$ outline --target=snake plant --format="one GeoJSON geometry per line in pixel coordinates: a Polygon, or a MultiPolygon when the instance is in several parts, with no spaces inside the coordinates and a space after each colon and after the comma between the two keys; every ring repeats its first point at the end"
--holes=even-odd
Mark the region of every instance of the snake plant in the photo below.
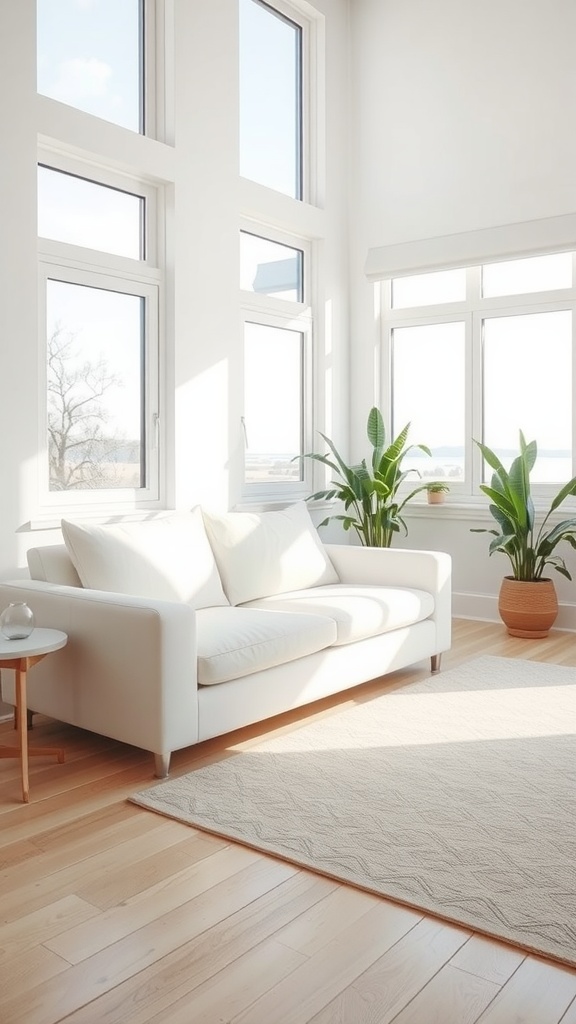
{"type": "Polygon", "coordinates": [[[495,453],[489,447],[475,440],[486,462],[494,470],[490,486],[482,483],[481,489],[491,501],[489,510],[498,525],[498,529],[473,528],[471,532],[484,532],[492,534],[494,538],[490,543],[489,554],[499,551],[509,558],[512,569],[512,576],[515,580],[530,581],[541,580],[547,564],[568,579],[572,579],[563,558],[553,552],[561,541],[566,541],[576,549],[576,518],[569,518],[554,524],[549,524],[550,517],[566,498],[576,494],[576,476],[564,485],[553,499],[549,509],[539,527],[535,524],[535,510],[530,488],[530,475],[537,458],[537,441],[527,443],[521,430],[519,436],[520,454],[513,461],[509,471],[505,469],[495,453]]]}

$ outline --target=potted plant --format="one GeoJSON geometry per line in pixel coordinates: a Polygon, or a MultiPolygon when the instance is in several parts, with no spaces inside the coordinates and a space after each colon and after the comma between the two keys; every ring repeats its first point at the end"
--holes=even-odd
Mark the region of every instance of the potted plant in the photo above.
{"type": "Polygon", "coordinates": [[[449,486],[445,482],[435,481],[426,484],[427,498],[429,504],[439,504],[444,502],[445,493],[449,492],[449,486]]]}
{"type": "Polygon", "coordinates": [[[310,496],[308,500],[341,500],[346,513],[329,516],[320,523],[320,528],[333,520],[341,521],[344,531],[354,530],[363,545],[375,547],[390,547],[394,534],[403,529],[407,535],[407,528],[401,513],[405,505],[418,493],[426,489],[426,483],[416,487],[407,494],[399,494],[399,488],[411,472],[419,475],[417,469],[402,470],[402,462],[408,452],[416,448],[431,456],[429,448],[421,444],[407,445],[410,424],[406,425],[387,447],[383,418],[379,408],[373,407],[369,413],[367,423],[367,437],[373,449],[368,463],[366,459],[355,465],[349,465],[343,460],[332,441],[321,432],[321,436],[330,449],[327,454],[309,453],[299,457],[313,459],[329,467],[334,476],[329,487],[310,496]]]}
{"type": "Polygon", "coordinates": [[[560,489],[539,526],[535,523],[535,511],[530,489],[530,475],[537,458],[537,441],[526,442],[520,430],[520,452],[507,472],[494,452],[481,442],[475,441],[485,460],[494,472],[490,485],[480,485],[491,502],[489,509],[499,528],[490,530],[475,528],[471,532],[487,532],[493,535],[489,550],[490,555],[496,551],[504,553],[510,561],[512,574],[503,578],[499,596],[499,611],[510,635],[522,637],[543,637],[547,635],[558,613],[558,603],[553,580],[543,574],[548,565],[568,579],[572,579],[562,557],[554,552],[560,541],[566,541],[576,549],[576,518],[570,518],[554,524],[549,522],[551,515],[569,495],[576,495],[576,476],[560,489]]]}

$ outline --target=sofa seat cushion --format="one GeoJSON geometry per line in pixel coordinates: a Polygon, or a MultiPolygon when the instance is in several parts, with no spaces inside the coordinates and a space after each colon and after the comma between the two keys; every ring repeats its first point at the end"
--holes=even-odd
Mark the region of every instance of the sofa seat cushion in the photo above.
{"type": "Polygon", "coordinates": [[[430,593],[417,589],[364,585],[338,584],[327,586],[317,587],[250,602],[242,607],[266,610],[287,611],[328,616],[335,622],[337,629],[336,645],[342,645],[401,628],[426,619],[433,613],[435,605],[434,598],[430,593]]]}
{"type": "Polygon", "coordinates": [[[334,619],[320,613],[308,614],[293,611],[223,607],[202,609],[197,612],[198,684],[211,685],[242,677],[319,651],[334,644],[337,634],[334,619]]]}

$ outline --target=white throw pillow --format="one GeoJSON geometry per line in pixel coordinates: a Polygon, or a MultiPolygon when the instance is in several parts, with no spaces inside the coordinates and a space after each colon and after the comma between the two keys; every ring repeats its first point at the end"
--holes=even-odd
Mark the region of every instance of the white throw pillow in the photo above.
{"type": "Polygon", "coordinates": [[[339,578],[319,538],[305,503],[299,502],[283,510],[259,513],[232,512],[221,515],[204,510],[204,519],[207,531],[216,559],[225,591],[231,604],[236,605],[259,598],[315,586],[339,582],[339,578]]]}
{"type": "Polygon", "coordinates": [[[67,549],[84,587],[156,599],[185,602],[196,609],[228,604],[204,527],[201,511],[198,507],[189,512],[175,513],[152,520],[110,525],[96,525],[62,520],[62,532],[67,549]]]}

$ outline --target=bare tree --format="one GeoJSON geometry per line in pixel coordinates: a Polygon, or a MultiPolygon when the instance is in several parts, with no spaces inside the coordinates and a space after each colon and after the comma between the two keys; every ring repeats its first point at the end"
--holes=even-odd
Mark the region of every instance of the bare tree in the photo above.
{"type": "Polygon", "coordinates": [[[119,452],[129,444],[116,429],[106,430],[110,418],[103,397],[113,390],[123,386],[122,378],[110,372],[106,361],[101,358],[94,362],[78,360],[74,335],[57,324],[48,342],[48,420],[50,490],[67,490],[119,486],[113,469],[119,452]]]}

